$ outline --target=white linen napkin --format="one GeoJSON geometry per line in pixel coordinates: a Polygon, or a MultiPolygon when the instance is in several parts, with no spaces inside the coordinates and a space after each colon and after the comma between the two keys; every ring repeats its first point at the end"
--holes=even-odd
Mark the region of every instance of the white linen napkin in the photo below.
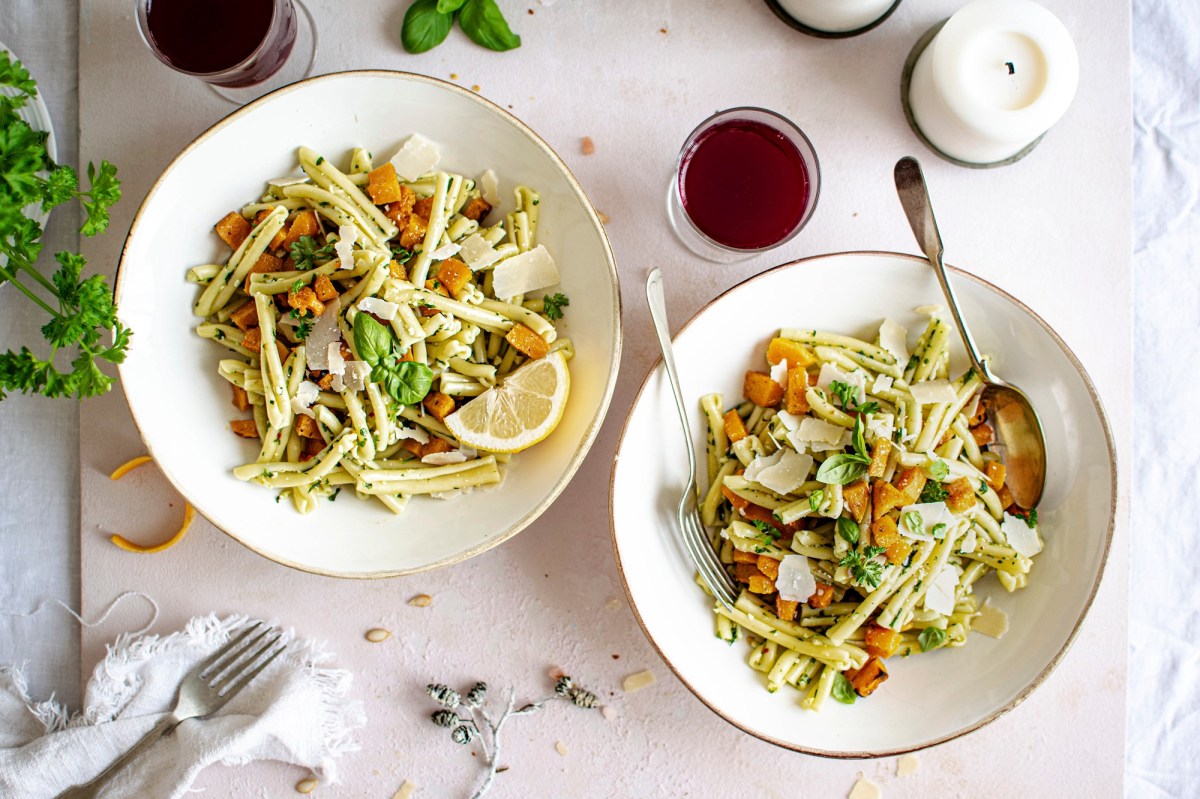
{"type": "MultiPolygon", "coordinates": [[[[68,787],[91,779],[139,740],[172,708],[177,687],[185,674],[251,620],[241,615],[222,619],[212,615],[192,619],[182,631],[165,636],[123,636],[109,646],[106,658],[97,666],[86,687],[83,711],[73,716],[52,699],[38,703],[30,700],[19,668],[0,666],[0,795],[33,799],[52,797],[68,787]]],[[[361,703],[346,700],[351,673],[320,667],[330,656],[312,642],[297,640],[288,631],[289,648],[211,719],[185,721],[116,775],[102,795],[106,799],[122,797],[182,797],[201,770],[214,762],[238,765],[261,759],[278,760],[309,768],[325,782],[336,782],[336,758],[357,748],[353,733],[366,722],[361,703]]]]}

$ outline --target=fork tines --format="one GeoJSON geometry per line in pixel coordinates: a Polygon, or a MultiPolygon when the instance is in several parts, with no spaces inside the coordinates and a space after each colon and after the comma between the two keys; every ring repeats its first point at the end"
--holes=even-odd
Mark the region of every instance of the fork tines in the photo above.
{"type": "Polygon", "coordinates": [[[736,587],[715,553],[696,510],[685,511],[680,509],[679,520],[684,542],[702,579],[719,602],[728,608],[732,607],[737,598],[736,587]]]}
{"type": "Polygon", "coordinates": [[[239,691],[287,648],[285,644],[277,646],[283,634],[271,627],[264,627],[262,622],[255,622],[211,656],[199,673],[200,678],[206,681],[218,694],[227,697],[239,691]],[[246,640],[251,634],[261,629],[256,636],[246,640]]]}

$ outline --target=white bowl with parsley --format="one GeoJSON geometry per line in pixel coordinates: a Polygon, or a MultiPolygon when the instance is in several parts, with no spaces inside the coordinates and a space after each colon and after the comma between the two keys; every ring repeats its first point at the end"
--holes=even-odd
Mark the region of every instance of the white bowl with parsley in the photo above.
{"type": "Polygon", "coordinates": [[[578,182],[548,145],[511,114],[471,92],[440,80],[399,72],[365,71],[326,75],[286,87],[240,109],[197,138],[169,166],[148,194],[131,228],[117,276],[119,316],[137,333],[119,373],[129,406],[148,449],[169,480],[213,524],[259,554],[289,566],[331,576],[366,578],[395,576],[457,563],[500,543],[532,523],[559,495],[586,456],[603,420],[615,383],[621,347],[619,291],[614,260],[600,221],[578,182]],[[538,242],[555,256],[561,281],[552,291],[574,299],[555,326],[573,342],[570,394],[562,420],[547,439],[513,458],[501,485],[444,500],[417,496],[400,516],[343,490],[339,500],[302,515],[260,486],[237,479],[231,468],[254,460],[258,447],[230,433],[230,421],[239,415],[216,365],[229,355],[194,333],[200,319],[190,313],[199,291],[184,278],[190,266],[227,261],[231,251],[213,232],[214,223],[258,197],[265,181],[295,172],[297,147],[304,146],[339,160],[358,146],[374,152],[380,165],[415,132],[439,146],[442,169],[474,177],[493,170],[502,189],[496,219],[511,209],[513,187],[526,184],[540,192],[538,242]]]}
{"type": "MultiPolygon", "coordinates": [[[[660,367],[647,377],[634,403],[619,444],[610,500],[614,546],[631,605],[645,634],[674,673],[714,712],[748,733],[788,749],[822,756],[851,758],[891,756],[948,741],[979,729],[1013,708],[1048,677],[1077,636],[1097,590],[1112,541],[1116,498],[1116,466],[1111,435],[1096,389],[1066,343],[1027,306],[983,280],[955,270],[953,278],[959,302],[981,349],[1000,372],[1026,389],[1045,426],[1048,462],[1046,491],[1038,507],[1038,531],[1046,544],[1028,573],[1028,585],[1010,594],[992,575],[975,584],[975,595],[1006,614],[1009,627],[999,639],[971,631],[963,646],[936,648],[907,657],[898,651],[885,661],[890,676],[866,699],[847,692],[814,712],[800,705],[806,694],[785,683],[770,694],[765,674],[747,667],[747,642],[722,640],[714,633],[713,600],[701,590],[675,532],[674,503],[686,482],[687,463],[669,387],[660,367]]],[[[781,329],[822,330],[874,341],[883,319],[895,320],[915,337],[927,320],[916,309],[942,299],[933,270],[923,258],[881,253],[848,253],[807,259],[773,269],[736,286],[701,310],[676,336],[674,348],[685,403],[689,408],[697,453],[704,453],[706,428],[700,397],[721,391],[728,406],[742,398],[746,371],[766,369],[763,352],[781,329]]],[[[967,363],[956,335],[951,337],[949,375],[962,374],[967,363]]],[[[708,488],[702,457],[700,482],[708,488]]]]}

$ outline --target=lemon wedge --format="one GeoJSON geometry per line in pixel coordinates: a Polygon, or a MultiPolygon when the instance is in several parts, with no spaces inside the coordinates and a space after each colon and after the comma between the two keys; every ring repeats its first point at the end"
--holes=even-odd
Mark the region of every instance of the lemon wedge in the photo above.
{"type": "Polygon", "coordinates": [[[570,388],[570,375],[564,355],[556,350],[543,358],[526,363],[506,377],[502,383],[486,391],[444,419],[444,423],[463,444],[478,450],[500,453],[516,453],[536,444],[551,434],[563,417],[570,388]]]}

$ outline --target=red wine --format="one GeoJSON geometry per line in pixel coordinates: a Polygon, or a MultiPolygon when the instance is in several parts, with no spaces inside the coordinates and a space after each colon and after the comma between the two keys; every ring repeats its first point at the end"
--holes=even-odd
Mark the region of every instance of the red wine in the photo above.
{"type": "Polygon", "coordinates": [[[688,218],[708,237],[725,246],[738,249],[759,249],[777,244],[793,232],[800,223],[808,206],[810,181],[803,157],[793,142],[779,131],[760,122],[735,119],[717,124],[700,135],[683,158],[679,174],[679,193],[688,218]]]}
{"type": "Polygon", "coordinates": [[[290,0],[146,0],[146,25],[153,46],[168,64],[179,70],[207,75],[226,72],[240,65],[261,49],[259,56],[236,73],[218,82],[228,86],[246,86],[264,80],[280,68],[290,53],[296,34],[295,10],[290,0]]]}

